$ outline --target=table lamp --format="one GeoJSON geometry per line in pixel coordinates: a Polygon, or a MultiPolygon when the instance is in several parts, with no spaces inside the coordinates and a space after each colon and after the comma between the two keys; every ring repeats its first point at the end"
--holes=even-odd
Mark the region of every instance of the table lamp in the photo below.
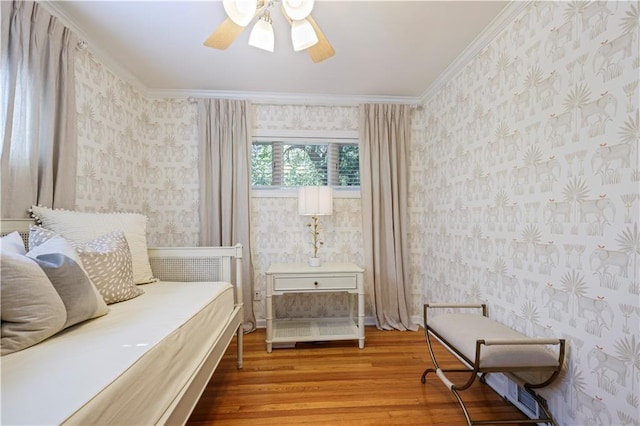
{"type": "Polygon", "coordinates": [[[332,215],[333,203],[332,188],[328,186],[304,186],[299,188],[298,195],[298,210],[300,215],[307,216],[311,216],[311,222],[307,226],[312,236],[313,255],[309,260],[309,266],[320,266],[321,262],[318,256],[318,250],[324,243],[319,236],[319,227],[318,216],[325,215],[332,215]]]}

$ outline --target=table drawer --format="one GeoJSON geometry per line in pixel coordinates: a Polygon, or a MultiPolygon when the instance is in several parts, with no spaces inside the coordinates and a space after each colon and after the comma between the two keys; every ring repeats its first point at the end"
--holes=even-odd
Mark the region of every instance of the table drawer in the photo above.
{"type": "Polygon", "coordinates": [[[344,289],[357,289],[357,278],[355,274],[351,275],[329,276],[274,276],[274,291],[299,290],[311,290],[316,289],[321,290],[344,289]]]}

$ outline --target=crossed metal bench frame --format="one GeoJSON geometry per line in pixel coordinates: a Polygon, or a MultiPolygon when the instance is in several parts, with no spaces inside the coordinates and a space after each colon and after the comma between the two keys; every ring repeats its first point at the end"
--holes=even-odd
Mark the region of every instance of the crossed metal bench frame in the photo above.
{"type": "Polygon", "coordinates": [[[425,369],[421,377],[421,382],[426,384],[426,375],[432,371],[454,395],[462,409],[468,425],[499,424],[530,423],[546,423],[557,426],[556,422],[543,401],[533,389],[541,388],[549,385],[558,377],[562,369],[565,353],[565,339],[545,338],[499,339],[477,339],[475,347],[475,359],[471,360],[452,345],[428,324],[428,308],[477,308],[482,309],[482,316],[488,317],[486,304],[450,304],[432,303],[424,305],[425,338],[434,367],[425,369]],[[504,373],[519,384],[536,401],[544,416],[534,419],[472,420],[468,410],[458,391],[467,390],[475,381],[480,373],[480,383],[486,383],[486,374],[495,372],[504,373]],[[558,345],[558,363],[556,368],[535,366],[527,367],[490,367],[484,368],[480,366],[481,351],[483,347],[494,345],[558,345]],[[468,368],[462,369],[441,369],[436,359],[432,345],[432,337],[436,338],[451,352],[464,361],[468,368]],[[524,371],[546,371],[551,373],[547,379],[538,383],[532,383],[525,381],[513,373],[524,371]],[[470,372],[470,376],[466,383],[460,384],[455,384],[447,378],[446,373],[461,373],[470,372]]]}

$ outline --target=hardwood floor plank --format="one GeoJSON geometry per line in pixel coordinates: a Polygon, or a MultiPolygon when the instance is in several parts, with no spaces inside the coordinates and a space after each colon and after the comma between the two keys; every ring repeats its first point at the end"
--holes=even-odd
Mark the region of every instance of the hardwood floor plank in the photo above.
{"type": "MultiPolygon", "coordinates": [[[[419,381],[424,368],[431,365],[423,332],[380,331],[373,327],[367,327],[365,349],[359,350],[355,341],[316,343],[298,343],[295,348],[274,349],[270,354],[266,352],[264,328],[244,336],[244,369],[236,370],[235,341],[229,348],[188,421],[188,425],[300,425],[307,424],[330,425],[448,425],[465,424],[464,416],[454,397],[435,375],[429,374],[426,385],[419,381]]],[[[472,417],[478,420],[489,418],[526,418],[523,414],[485,385],[478,382],[462,394],[472,417]]],[[[435,349],[442,368],[460,367],[460,362],[440,346],[435,349]]],[[[454,380],[466,381],[468,375],[451,375],[454,380]]]]}

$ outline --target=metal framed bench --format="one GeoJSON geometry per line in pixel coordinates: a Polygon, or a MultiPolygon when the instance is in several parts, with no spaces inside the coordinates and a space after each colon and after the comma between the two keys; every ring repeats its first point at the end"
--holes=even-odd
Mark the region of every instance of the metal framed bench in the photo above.
{"type": "Polygon", "coordinates": [[[427,374],[433,371],[454,395],[461,407],[468,425],[523,423],[546,423],[556,426],[555,421],[540,397],[532,390],[548,386],[559,376],[563,365],[565,352],[565,340],[553,338],[530,338],[488,317],[486,304],[454,304],[433,303],[424,305],[425,337],[434,368],[428,368],[422,373],[421,381],[425,384],[427,374]],[[538,404],[543,415],[538,419],[489,420],[473,421],[459,393],[471,386],[480,374],[479,380],[484,383],[486,374],[497,372],[506,374],[523,388],[538,404]],[[464,369],[441,369],[435,356],[431,341],[434,337],[468,366],[464,369]],[[546,378],[538,382],[533,383],[523,380],[515,372],[541,372],[546,378]],[[454,384],[445,373],[460,373],[469,371],[470,375],[466,383],[454,384]],[[434,309],[445,309],[448,311],[432,317],[427,314],[434,309]],[[467,313],[469,309],[481,310],[481,313],[467,313]],[[551,350],[549,346],[557,346],[557,353],[551,350]]]}

